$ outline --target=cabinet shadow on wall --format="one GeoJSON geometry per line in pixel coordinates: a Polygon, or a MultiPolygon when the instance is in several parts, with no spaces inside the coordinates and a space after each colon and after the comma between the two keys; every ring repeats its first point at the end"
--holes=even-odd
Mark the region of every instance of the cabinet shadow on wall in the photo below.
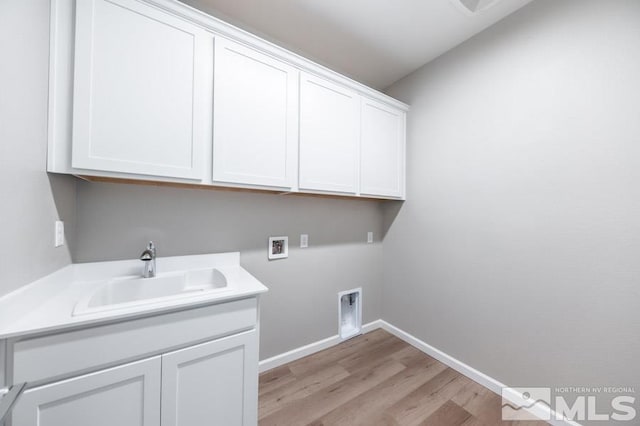
{"type": "Polygon", "coordinates": [[[309,235],[309,251],[315,247],[351,244],[367,245],[367,232],[374,232],[374,242],[380,242],[383,235],[383,206],[387,201],[340,198],[324,198],[270,193],[240,192],[84,181],[77,180],[76,223],[73,257],[75,262],[85,262],[136,258],[148,240],[153,240],[158,248],[159,256],[169,256],[232,251],[264,250],[266,255],[269,236],[288,236],[290,249],[298,249],[301,234],[309,235]]]}
{"type": "Polygon", "coordinates": [[[405,201],[400,201],[390,200],[382,204],[381,208],[383,217],[382,232],[382,239],[384,239],[389,231],[399,213],[404,205],[405,201]]]}
{"type": "MultiPolygon", "coordinates": [[[[65,227],[65,245],[68,251],[73,255],[75,247],[76,209],[76,187],[77,179],[71,176],[51,173],[47,173],[47,176],[56,212],[55,213],[57,216],[53,220],[63,220],[65,227]]],[[[52,229],[51,238],[53,241],[53,223],[50,224],[52,229]]]]}

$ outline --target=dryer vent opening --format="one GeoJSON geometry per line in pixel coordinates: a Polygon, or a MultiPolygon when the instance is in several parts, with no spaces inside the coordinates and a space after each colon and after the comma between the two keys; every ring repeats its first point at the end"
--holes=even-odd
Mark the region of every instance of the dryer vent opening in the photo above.
{"type": "Polygon", "coordinates": [[[341,339],[347,339],[361,333],[362,325],[362,288],[354,289],[338,293],[339,313],[339,335],[341,339]]]}

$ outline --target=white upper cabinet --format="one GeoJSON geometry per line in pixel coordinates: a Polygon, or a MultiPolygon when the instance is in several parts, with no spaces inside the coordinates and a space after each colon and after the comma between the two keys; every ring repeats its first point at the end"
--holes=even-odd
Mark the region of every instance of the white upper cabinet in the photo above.
{"type": "Polygon", "coordinates": [[[405,112],[370,99],[363,97],[362,101],[360,181],[360,194],[365,195],[395,197],[400,198],[404,197],[405,175],[405,112]]]}
{"type": "Polygon", "coordinates": [[[360,134],[360,96],[354,91],[306,73],[302,73],[300,87],[300,125],[299,186],[301,190],[309,190],[348,193],[355,194],[357,190],[359,132],[360,134]]]}
{"type": "Polygon", "coordinates": [[[205,115],[206,105],[211,99],[206,90],[208,80],[212,78],[213,37],[198,26],[139,0],[84,0],[76,2],[75,71],[74,75],[72,164],[73,168],[201,180],[203,172],[203,150],[208,138],[210,122],[205,115]]]}
{"type": "Polygon", "coordinates": [[[271,57],[236,43],[217,37],[215,45],[213,167],[213,181],[218,182],[278,187],[290,189],[296,185],[297,175],[298,115],[298,86],[299,70],[271,57]]]}
{"type": "Polygon", "coordinates": [[[281,191],[401,199],[405,197],[405,126],[407,105],[174,0],[51,0],[48,148],[47,171],[101,179],[120,179],[248,188],[281,191]]]}

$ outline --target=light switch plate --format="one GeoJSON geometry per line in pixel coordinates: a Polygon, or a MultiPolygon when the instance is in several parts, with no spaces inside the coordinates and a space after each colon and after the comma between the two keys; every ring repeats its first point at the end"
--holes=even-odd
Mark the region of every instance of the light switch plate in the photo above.
{"type": "Polygon", "coordinates": [[[371,231],[367,233],[367,243],[373,243],[373,231],[372,233],[371,231]]]}
{"type": "Polygon", "coordinates": [[[55,224],[55,247],[59,247],[64,245],[64,222],[62,221],[56,221],[55,224]]]}
{"type": "Polygon", "coordinates": [[[308,246],[308,234],[301,234],[300,237],[300,248],[307,248],[308,246]]]}

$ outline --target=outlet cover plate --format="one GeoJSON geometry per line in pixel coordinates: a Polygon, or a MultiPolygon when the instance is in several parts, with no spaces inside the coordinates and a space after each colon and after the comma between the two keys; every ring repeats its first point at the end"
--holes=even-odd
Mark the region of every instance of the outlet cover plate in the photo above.
{"type": "Polygon", "coordinates": [[[62,221],[55,221],[55,247],[59,247],[64,245],[64,222],[62,221]]]}

